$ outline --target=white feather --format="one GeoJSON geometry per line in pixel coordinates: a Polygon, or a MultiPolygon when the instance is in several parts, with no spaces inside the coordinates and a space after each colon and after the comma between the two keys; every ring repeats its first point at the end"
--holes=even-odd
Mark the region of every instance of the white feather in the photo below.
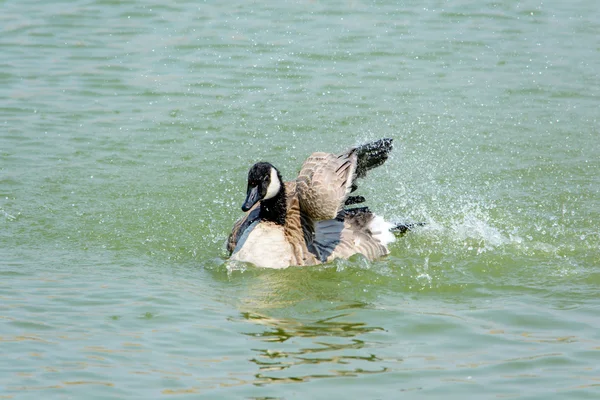
{"type": "Polygon", "coordinates": [[[369,227],[371,231],[374,238],[380,241],[386,248],[389,243],[393,243],[395,240],[394,234],[390,231],[395,225],[391,223],[386,221],[380,216],[374,215],[374,219],[370,222],[369,227]]]}

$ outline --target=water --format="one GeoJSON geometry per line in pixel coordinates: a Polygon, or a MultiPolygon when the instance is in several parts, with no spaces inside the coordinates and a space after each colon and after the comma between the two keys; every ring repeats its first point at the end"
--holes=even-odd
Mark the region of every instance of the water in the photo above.
{"type": "Polygon", "coordinates": [[[0,123],[0,398],[12,398],[334,398],[343,393],[354,398],[450,398],[594,399],[599,397],[600,322],[600,151],[599,128],[600,14],[595,1],[411,2],[372,1],[233,3],[179,1],[162,3],[81,0],[66,2],[5,1],[1,2],[0,123]],[[372,209],[395,221],[424,221],[428,224],[396,241],[388,258],[371,264],[360,257],[319,267],[278,271],[228,268],[223,244],[243,202],[246,170],[256,160],[270,160],[290,179],[311,151],[338,151],[382,136],[395,138],[394,156],[360,187],[372,209]]]}

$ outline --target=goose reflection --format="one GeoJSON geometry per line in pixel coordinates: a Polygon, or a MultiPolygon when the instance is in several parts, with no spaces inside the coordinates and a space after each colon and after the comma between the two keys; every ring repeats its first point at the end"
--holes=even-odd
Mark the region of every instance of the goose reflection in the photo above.
{"type": "Polygon", "coordinates": [[[305,322],[290,318],[276,318],[254,312],[241,312],[241,317],[252,324],[263,326],[260,331],[242,332],[246,335],[256,339],[264,345],[251,349],[257,354],[250,361],[258,367],[253,384],[258,385],[299,382],[320,378],[328,378],[383,373],[388,371],[384,360],[371,352],[374,347],[369,340],[358,337],[377,331],[384,331],[382,327],[370,326],[363,322],[352,322],[343,320],[350,315],[346,313],[338,314],[328,318],[305,322]]]}
{"type": "Polygon", "coordinates": [[[371,311],[370,306],[377,297],[377,291],[368,289],[376,285],[381,276],[375,269],[378,265],[367,261],[362,257],[355,257],[348,260],[336,261],[330,265],[312,268],[290,268],[283,270],[267,270],[254,268],[222,269],[214,277],[228,282],[228,290],[223,292],[222,300],[238,310],[236,316],[229,318],[233,323],[244,322],[238,332],[250,338],[249,347],[253,354],[247,359],[256,370],[251,381],[245,382],[254,385],[301,382],[322,378],[332,378],[385,373],[403,359],[385,357],[385,347],[381,343],[388,340],[386,331],[371,311]]]}

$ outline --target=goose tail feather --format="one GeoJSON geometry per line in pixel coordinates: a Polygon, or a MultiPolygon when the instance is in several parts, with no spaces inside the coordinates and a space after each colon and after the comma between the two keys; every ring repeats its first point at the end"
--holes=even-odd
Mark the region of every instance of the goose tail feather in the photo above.
{"type": "Polygon", "coordinates": [[[397,235],[402,235],[411,230],[417,227],[425,226],[425,223],[421,222],[417,222],[419,223],[400,223],[395,225],[391,230],[391,232],[397,235]]]}

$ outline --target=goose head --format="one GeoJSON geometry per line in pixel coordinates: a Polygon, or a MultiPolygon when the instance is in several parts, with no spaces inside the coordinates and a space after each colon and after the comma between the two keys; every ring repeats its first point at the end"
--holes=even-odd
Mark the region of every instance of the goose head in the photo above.
{"type": "Polygon", "coordinates": [[[248,175],[247,196],[241,208],[244,211],[248,211],[259,201],[272,199],[279,194],[283,186],[279,172],[274,166],[266,162],[260,162],[253,165],[249,171],[248,175]]]}

